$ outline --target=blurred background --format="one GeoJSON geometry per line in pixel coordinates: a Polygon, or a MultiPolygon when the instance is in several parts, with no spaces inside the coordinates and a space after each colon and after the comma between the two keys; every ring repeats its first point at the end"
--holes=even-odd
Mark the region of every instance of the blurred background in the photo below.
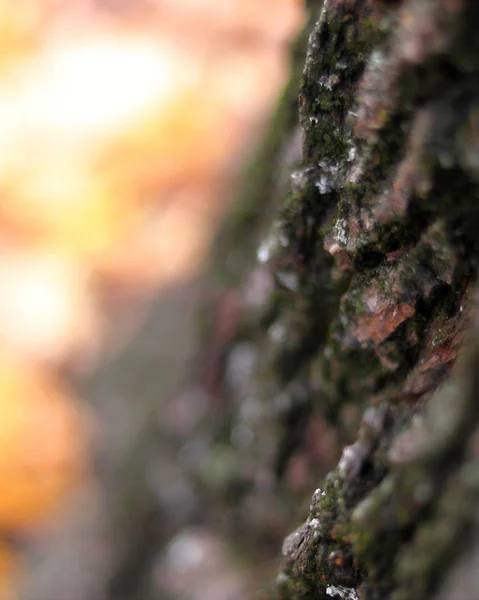
{"type": "MultiPolygon", "coordinates": [[[[242,172],[259,142],[287,76],[290,44],[304,22],[304,7],[299,0],[0,0],[0,490],[0,599],[99,600],[106,598],[237,599],[270,597],[257,586],[261,576],[228,555],[227,542],[196,518],[201,508],[183,473],[182,462],[205,451],[200,442],[178,448],[159,436],[145,436],[145,425],[158,420],[159,428],[185,440],[208,405],[201,393],[189,391],[189,398],[175,396],[196,347],[196,311],[201,300],[200,281],[213,236],[236,194],[242,172]],[[148,487],[148,501],[136,492],[139,485],[148,487]],[[155,444],[156,463],[146,460],[155,444]]],[[[233,437],[236,446],[248,445],[248,429],[237,428],[233,437]]],[[[220,461],[218,471],[229,467],[220,461]]]]}

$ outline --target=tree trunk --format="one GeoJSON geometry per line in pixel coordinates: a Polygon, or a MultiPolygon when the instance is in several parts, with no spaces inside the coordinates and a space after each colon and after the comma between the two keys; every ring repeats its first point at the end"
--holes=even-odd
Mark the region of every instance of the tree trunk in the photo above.
{"type": "MultiPolygon", "coordinates": [[[[273,204],[280,208],[258,248],[258,260],[242,287],[221,296],[229,308],[215,313],[220,320],[237,305],[234,326],[212,329],[229,333],[214,341],[205,372],[208,385],[230,402],[229,431],[250,431],[239,460],[242,472],[234,499],[251,544],[288,521],[286,506],[297,506],[293,486],[301,460],[318,471],[329,462],[317,436],[334,435],[343,448],[340,460],[315,490],[306,521],[283,543],[284,564],[277,585],[281,599],[294,600],[331,597],[368,600],[479,597],[479,539],[476,522],[479,485],[476,385],[477,350],[473,348],[462,369],[454,366],[467,328],[472,320],[472,289],[477,269],[479,212],[479,52],[476,27],[479,5],[475,0],[378,2],[362,0],[325,1],[309,39],[299,98],[302,151],[301,164],[292,172],[290,192],[284,188],[284,171],[295,160],[288,128],[283,120],[281,136],[268,148],[257,179],[252,178],[242,205],[250,210],[239,231],[226,227],[221,248],[222,275],[245,271],[245,263],[226,249],[238,247],[273,204]],[[250,509],[255,495],[268,514],[250,509]]],[[[233,468],[226,480],[240,477],[233,468]]]]}

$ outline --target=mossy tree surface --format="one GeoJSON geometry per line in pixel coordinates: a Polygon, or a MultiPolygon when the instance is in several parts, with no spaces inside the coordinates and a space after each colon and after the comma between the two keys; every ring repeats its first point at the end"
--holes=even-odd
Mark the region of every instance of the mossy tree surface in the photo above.
{"type": "Polygon", "coordinates": [[[284,544],[285,565],[280,577],[280,596],[286,599],[333,597],[375,599],[432,598],[446,583],[447,570],[474,541],[473,523],[477,513],[479,466],[473,451],[478,415],[475,393],[458,379],[449,380],[470,314],[471,285],[476,275],[478,211],[477,111],[479,107],[479,60],[474,23],[479,15],[478,3],[423,0],[404,2],[327,2],[310,38],[300,97],[300,118],[304,136],[300,180],[282,218],[304,285],[316,287],[316,318],[327,319],[309,365],[313,402],[333,420],[340,423],[344,403],[356,403],[365,410],[355,443],[344,448],[339,464],[314,494],[308,519],[284,544]],[[329,276],[316,274],[329,264],[329,276]]]}
{"type": "MultiPolygon", "coordinates": [[[[290,189],[273,205],[279,207],[258,251],[261,267],[253,267],[253,275],[273,278],[276,284],[252,318],[247,299],[249,283],[244,284],[236,332],[228,340],[222,359],[228,370],[236,344],[251,344],[256,366],[248,372],[248,385],[228,390],[238,404],[254,395],[271,407],[281,394],[289,396],[289,409],[278,418],[270,441],[264,444],[272,425],[256,425],[260,442],[251,444],[259,465],[274,462],[278,494],[285,499],[284,466],[304,441],[302,437],[313,414],[326,418],[348,442],[337,465],[314,492],[307,521],[285,540],[277,594],[284,600],[300,600],[336,597],[367,600],[479,597],[479,586],[471,575],[478,566],[477,504],[479,499],[478,405],[471,374],[476,366],[474,351],[461,369],[456,359],[473,316],[472,290],[477,271],[479,214],[479,49],[476,27],[479,5],[475,0],[414,0],[404,1],[329,0],[322,5],[310,36],[299,95],[299,119],[302,132],[302,157],[292,174],[290,189]],[[359,415],[353,440],[349,414],[359,415]],[[461,583],[461,574],[469,579],[467,594],[461,583]]],[[[261,189],[264,198],[284,175],[284,165],[275,162],[265,168],[270,186],[261,189]]]]}

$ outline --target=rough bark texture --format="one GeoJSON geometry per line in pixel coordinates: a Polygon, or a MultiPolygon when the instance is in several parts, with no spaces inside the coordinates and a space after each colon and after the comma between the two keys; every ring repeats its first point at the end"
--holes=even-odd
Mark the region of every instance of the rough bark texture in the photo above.
{"type": "MultiPolygon", "coordinates": [[[[265,515],[260,525],[248,510],[255,493],[268,508],[293,502],[287,472],[294,457],[317,452],[318,439],[310,443],[313,422],[332,425],[344,447],[339,462],[314,493],[306,521],[283,542],[284,565],[278,581],[278,595],[285,600],[333,597],[371,599],[479,598],[478,567],[477,504],[479,498],[477,454],[478,407],[474,382],[474,351],[459,377],[454,367],[472,312],[472,287],[476,274],[478,250],[479,115],[479,50],[476,32],[479,4],[473,0],[378,2],[362,0],[326,1],[309,39],[299,98],[302,151],[300,166],[292,172],[291,192],[277,187],[284,179],[284,144],[275,146],[250,198],[248,228],[262,211],[257,202],[278,206],[280,211],[258,248],[259,262],[241,288],[223,294],[223,305],[235,306],[234,325],[216,328],[227,335],[213,344],[212,361],[204,368],[208,382],[221,382],[221,396],[231,399],[230,427],[249,427],[252,439],[242,451],[243,477],[234,499],[252,536],[267,532],[265,515]],[[268,501],[261,483],[267,480],[273,499],[268,501]]],[[[244,262],[232,259],[228,264],[245,270],[244,262]]],[[[238,241],[226,228],[228,245],[238,241]]]]}

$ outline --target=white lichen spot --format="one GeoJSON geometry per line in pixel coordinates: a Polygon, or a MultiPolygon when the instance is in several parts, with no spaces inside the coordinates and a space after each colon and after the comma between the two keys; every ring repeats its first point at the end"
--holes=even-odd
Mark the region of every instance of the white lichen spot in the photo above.
{"type": "Polygon", "coordinates": [[[274,254],[281,248],[287,247],[289,244],[289,239],[285,234],[281,223],[279,220],[275,220],[266,236],[261,243],[257,250],[257,260],[263,264],[269,261],[274,254]]]}
{"type": "Polygon", "coordinates": [[[331,78],[325,75],[319,78],[318,82],[321,87],[325,87],[329,92],[332,89],[331,78]]]}
{"type": "Polygon", "coordinates": [[[334,598],[344,600],[359,600],[359,597],[355,589],[349,588],[341,586],[329,585],[326,590],[326,594],[334,598]]]}
{"type": "Polygon", "coordinates": [[[356,155],[357,152],[355,147],[353,146],[351,146],[348,152],[348,160],[351,162],[355,159],[356,155]]]}
{"type": "Polygon", "coordinates": [[[274,247],[272,240],[268,239],[262,242],[259,247],[257,251],[257,259],[260,263],[264,263],[268,262],[271,257],[273,253],[274,247]]]}
{"type": "Polygon", "coordinates": [[[313,518],[309,523],[311,527],[312,527],[315,529],[319,527],[320,527],[320,520],[317,518],[313,518]]]}
{"type": "Polygon", "coordinates": [[[319,180],[315,182],[315,187],[319,190],[320,194],[325,194],[330,192],[331,191],[331,187],[330,183],[328,179],[325,175],[322,175],[319,180]]]}
{"type": "Polygon", "coordinates": [[[319,78],[318,82],[320,86],[325,88],[329,91],[331,91],[335,85],[336,85],[340,82],[340,78],[337,74],[333,74],[331,75],[324,75],[319,78]]]}
{"type": "Polygon", "coordinates": [[[345,246],[348,240],[347,235],[347,223],[345,219],[337,219],[334,230],[335,236],[337,241],[340,245],[345,246]]]}
{"type": "Polygon", "coordinates": [[[263,264],[268,262],[271,258],[279,249],[283,244],[278,226],[275,223],[270,231],[261,243],[257,250],[257,259],[259,263],[263,264]]]}
{"type": "Polygon", "coordinates": [[[311,511],[315,510],[316,506],[320,500],[320,499],[326,495],[326,492],[321,488],[317,488],[314,492],[312,496],[310,507],[310,511],[311,511]]]}
{"type": "Polygon", "coordinates": [[[291,173],[291,179],[292,187],[293,191],[301,191],[305,188],[309,181],[309,174],[312,170],[312,167],[307,167],[307,168],[296,170],[291,173]]]}
{"type": "Polygon", "coordinates": [[[319,161],[319,163],[318,163],[322,170],[327,172],[333,175],[336,175],[339,171],[341,166],[340,163],[332,163],[331,161],[327,161],[323,160],[325,161],[319,161]]]}

